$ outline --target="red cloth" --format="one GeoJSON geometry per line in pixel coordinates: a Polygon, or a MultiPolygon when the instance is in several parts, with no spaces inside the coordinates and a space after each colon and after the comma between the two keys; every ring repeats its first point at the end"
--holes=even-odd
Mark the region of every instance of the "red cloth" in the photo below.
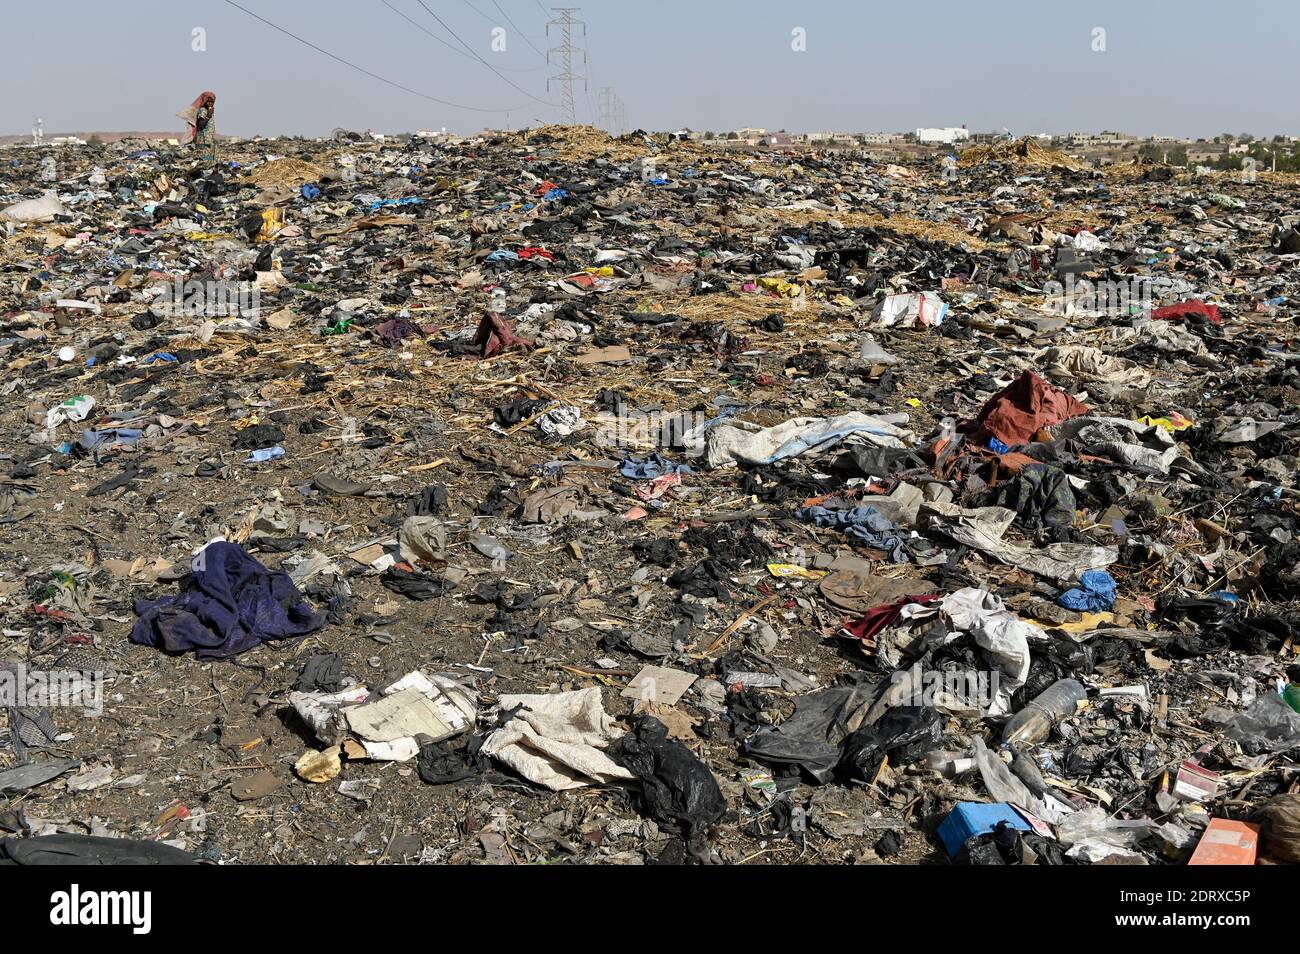
{"type": "Polygon", "coordinates": [[[488,358],[515,347],[524,351],[533,347],[532,341],[516,335],[508,322],[502,316],[490,313],[484,315],[475,336],[474,343],[482,347],[482,357],[488,358]]]}
{"type": "Polygon", "coordinates": [[[1151,317],[1158,320],[1181,321],[1189,314],[1199,314],[1205,316],[1212,324],[1221,324],[1222,318],[1218,307],[1196,299],[1192,299],[1154,309],[1151,317]]]}
{"type": "Polygon", "coordinates": [[[1028,370],[986,403],[975,420],[966,424],[965,429],[974,432],[976,440],[985,441],[991,436],[1009,446],[1025,444],[1041,429],[1087,413],[1090,409],[1059,388],[1028,370]]]}
{"type": "Polygon", "coordinates": [[[190,105],[176,115],[181,118],[188,124],[188,142],[193,142],[198,133],[197,114],[201,108],[215,109],[215,94],[211,91],[203,91],[190,105]]]}
{"type": "Polygon", "coordinates": [[[868,609],[861,618],[845,628],[850,633],[860,639],[871,639],[886,627],[897,621],[904,606],[914,604],[927,605],[940,599],[940,595],[921,595],[904,597],[892,603],[884,604],[868,609]]]}

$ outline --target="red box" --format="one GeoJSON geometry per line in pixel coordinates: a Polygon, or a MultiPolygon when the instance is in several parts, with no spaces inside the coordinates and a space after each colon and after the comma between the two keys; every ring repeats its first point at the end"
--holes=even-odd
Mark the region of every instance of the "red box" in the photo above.
{"type": "Polygon", "coordinates": [[[1210,822],[1188,863],[1190,865],[1254,865],[1256,861],[1259,825],[1218,818],[1214,818],[1210,822]]]}

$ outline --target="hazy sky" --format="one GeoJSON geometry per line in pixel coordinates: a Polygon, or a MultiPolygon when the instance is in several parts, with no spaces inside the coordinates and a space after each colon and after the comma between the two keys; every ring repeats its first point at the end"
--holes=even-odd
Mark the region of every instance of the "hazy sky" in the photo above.
{"type": "MultiPolygon", "coordinates": [[[[1288,0],[1090,0],[1086,4],[1031,0],[588,0],[580,9],[589,61],[574,63],[590,80],[576,87],[578,121],[594,121],[600,87],[610,86],[624,101],[630,127],[726,129],[749,125],[792,130],[905,130],[921,125],[966,125],[975,131],[1008,128],[1015,133],[1113,129],[1143,134],[1210,136],[1223,132],[1300,133],[1295,94],[1300,87],[1300,5],[1288,0]],[[806,50],[793,50],[800,27],[806,50]]],[[[544,0],[423,0],[426,6],[505,79],[476,59],[416,0],[386,0],[237,0],[241,5],[343,59],[431,97],[495,112],[450,108],[383,84],[291,39],[221,0],[6,0],[2,8],[7,43],[0,64],[0,133],[24,133],[39,113],[48,133],[78,130],[163,130],[181,127],[174,114],[205,88],[216,91],[218,130],[230,134],[326,134],[336,126],[384,131],[445,127],[458,132],[559,120],[558,98],[541,53],[559,40],[545,37],[544,0]],[[493,27],[504,28],[505,52],[492,51],[493,27]],[[206,51],[194,51],[193,28],[205,30],[206,51]]]]}

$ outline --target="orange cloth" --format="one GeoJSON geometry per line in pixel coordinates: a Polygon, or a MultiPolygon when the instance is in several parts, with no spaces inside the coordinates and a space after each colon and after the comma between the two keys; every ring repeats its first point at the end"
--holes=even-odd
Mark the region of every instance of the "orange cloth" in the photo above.
{"type": "Polygon", "coordinates": [[[986,443],[989,437],[994,437],[1008,446],[1025,445],[1039,430],[1087,413],[1090,409],[1059,388],[1029,371],[1025,372],[986,403],[975,420],[965,426],[972,431],[977,442],[986,443]]]}

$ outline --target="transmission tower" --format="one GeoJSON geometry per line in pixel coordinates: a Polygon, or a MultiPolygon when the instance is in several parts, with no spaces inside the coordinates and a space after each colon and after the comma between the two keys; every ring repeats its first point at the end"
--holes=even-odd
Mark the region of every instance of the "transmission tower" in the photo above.
{"type": "Polygon", "coordinates": [[[625,119],[626,115],[624,103],[611,87],[601,87],[598,97],[599,120],[602,128],[620,135],[626,131],[625,119]]]}
{"type": "Polygon", "coordinates": [[[576,113],[573,89],[573,80],[581,78],[585,92],[586,86],[586,77],[576,77],[572,71],[574,53],[581,53],[584,66],[587,59],[585,50],[573,47],[573,28],[579,25],[582,29],[582,37],[586,36],[585,23],[573,17],[581,8],[551,8],[557,16],[547,23],[546,31],[549,38],[552,25],[558,28],[561,44],[547,50],[547,62],[552,63],[551,55],[556,53],[560,72],[547,79],[548,93],[552,79],[559,83],[561,100],[560,106],[563,117],[569,125],[576,123],[576,113]]]}
{"type": "Polygon", "coordinates": [[[612,88],[604,85],[600,90],[597,98],[599,114],[599,123],[602,128],[612,131],[614,127],[615,98],[612,88]]]}

